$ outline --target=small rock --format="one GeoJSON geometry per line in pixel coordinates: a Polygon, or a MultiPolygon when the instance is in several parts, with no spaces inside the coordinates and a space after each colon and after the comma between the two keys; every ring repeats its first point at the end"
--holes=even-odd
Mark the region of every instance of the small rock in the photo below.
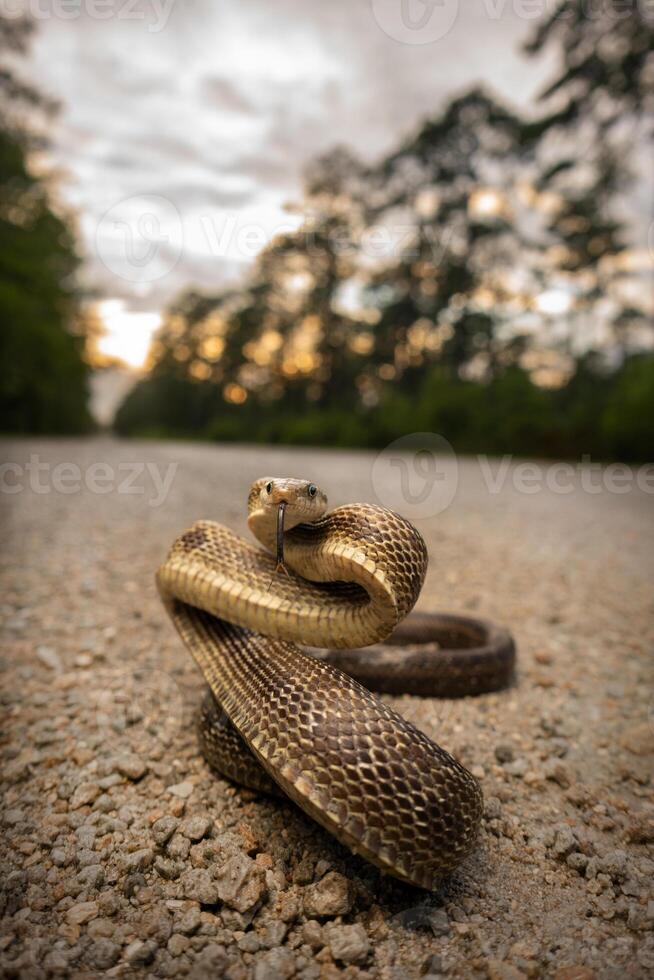
{"type": "Polygon", "coordinates": [[[192,968],[189,974],[190,980],[207,980],[207,978],[216,978],[224,976],[228,963],[226,951],[224,946],[212,943],[204,947],[198,955],[192,968]]]}
{"type": "Polygon", "coordinates": [[[163,816],[154,823],[152,827],[152,834],[157,845],[163,847],[172,836],[178,826],[179,822],[175,817],[169,816],[163,816]]]}
{"type": "Polygon", "coordinates": [[[501,743],[496,746],[494,751],[495,757],[499,763],[503,764],[512,762],[514,759],[514,751],[512,746],[505,743],[501,743]]]}
{"type": "Polygon", "coordinates": [[[123,860],[125,870],[129,874],[145,870],[151,866],[154,860],[154,853],[151,848],[142,848],[126,855],[123,860]]]}
{"type": "Polygon", "coordinates": [[[642,844],[649,843],[654,843],[654,814],[650,815],[638,815],[631,818],[626,830],[626,837],[629,842],[642,844]]]}
{"type": "Polygon", "coordinates": [[[253,980],[288,980],[295,974],[296,970],[295,957],[292,951],[286,948],[280,948],[267,952],[265,956],[256,963],[254,969],[253,980]]]}
{"type": "Polygon", "coordinates": [[[527,760],[522,758],[520,758],[504,765],[504,771],[510,775],[519,778],[523,778],[528,771],[529,766],[527,760]]]}
{"type": "Polygon", "coordinates": [[[117,757],[114,764],[116,769],[120,774],[133,781],[139,781],[148,771],[148,766],[138,755],[131,753],[126,753],[117,757]]]}
{"type": "Polygon", "coordinates": [[[168,787],[167,788],[167,792],[181,799],[186,800],[192,795],[194,788],[193,784],[191,782],[185,781],[168,787]]]}
{"type": "Polygon", "coordinates": [[[567,865],[572,869],[583,875],[589,862],[589,858],[581,852],[572,852],[567,856],[566,861],[567,865]]]}
{"type": "Polygon", "coordinates": [[[635,726],[625,733],[621,739],[622,746],[628,751],[635,755],[641,756],[654,753],[654,726],[647,723],[640,724],[642,725],[635,726]]]}
{"type": "Polygon", "coordinates": [[[62,662],[58,654],[54,648],[44,645],[39,645],[36,649],[36,656],[41,663],[48,668],[54,671],[60,672],[63,668],[62,662]]]}
{"type": "Polygon", "coordinates": [[[283,943],[289,928],[288,923],[278,919],[268,921],[263,932],[259,937],[262,946],[269,949],[281,946],[283,943]]]}
{"type": "Polygon", "coordinates": [[[352,907],[352,889],[347,878],[335,871],[331,871],[322,879],[306,888],[304,896],[304,912],[309,918],[342,915],[348,914],[352,907]]]}
{"type": "Polygon", "coordinates": [[[325,945],[323,937],[323,929],[319,922],[313,918],[304,923],[302,930],[303,941],[310,946],[314,951],[320,949],[325,945]]]}
{"type": "Polygon", "coordinates": [[[544,768],[545,778],[556,783],[564,789],[570,788],[571,783],[571,779],[569,771],[567,767],[559,761],[555,759],[551,759],[546,763],[544,768]]]}
{"type": "Polygon", "coordinates": [[[167,949],[173,957],[177,957],[183,954],[188,949],[189,943],[189,939],[185,936],[175,932],[171,937],[167,945],[167,949]]]}
{"type": "Polygon", "coordinates": [[[91,965],[97,969],[102,970],[108,970],[116,964],[120,956],[120,946],[108,939],[99,939],[91,945],[88,955],[91,965]]]}
{"type": "Polygon", "coordinates": [[[212,826],[212,820],[206,816],[198,815],[187,818],[183,823],[179,832],[193,842],[198,842],[208,835],[212,826]]]}
{"type": "Polygon", "coordinates": [[[180,862],[171,859],[158,856],[155,861],[154,867],[158,874],[164,879],[172,881],[177,879],[184,869],[184,865],[180,862]]]}
{"type": "Polygon", "coordinates": [[[623,880],[626,876],[628,865],[628,855],[623,849],[615,849],[606,853],[600,860],[600,867],[602,872],[608,875],[612,881],[617,882],[623,880]]]}
{"type": "Polygon", "coordinates": [[[266,892],[265,873],[253,860],[242,853],[231,858],[214,876],[218,891],[218,898],[236,911],[243,913],[257,905],[266,892]]]}
{"type": "Polygon", "coordinates": [[[74,791],[70,800],[70,807],[74,810],[86,805],[93,803],[101,793],[101,788],[95,783],[81,783],[74,791]]]}
{"type": "Polygon", "coordinates": [[[194,869],[185,871],[180,880],[183,895],[187,898],[201,903],[207,905],[212,905],[217,903],[219,899],[219,891],[218,884],[212,880],[210,873],[204,869],[194,869]]]}
{"type": "Polygon", "coordinates": [[[553,853],[556,858],[563,860],[571,853],[578,849],[578,843],[571,829],[567,827],[561,827],[557,832],[552,848],[553,853]]]}
{"type": "Polygon", "coordinates": [[[149,965],[154,959],[157,949],[157,944],[152,940],[145,941],[135,940],[127,946],[125,953],[127,961],[131,966],[138,967],[149,965]]]}
{"type": "Polygon", "coordinates": [[[487,967],[489,980],[524,980],[527,975],[513,965],[497,959],[487,959],[487,967]]]}
{"type": "Polygon", "coordinates": [[[66,911],[66,919],[72,925],[81,925],[95,918],[99,913],[99,908],[98,903],[93,901],[75,904],[66,911]]]}
{"type": "Polygon", "coordinates": [[[190,852],[191,842],[179,833],[176,833],[168,844],[167,849],[169,856],[174,859],[180,859],[184,861],[187,859],[190,852]]]}
{"type": "Polygon", "coordinates": [[[198,906],[192,906],[185,911],[175,925],[174,930],[189,936],[193,934],[200,928],[201,922],[201,915],[198,906]]]}
{"type": "Polygon", "coordinates": [[[370,951],[370,945],[367,934],[362,926],[358,924],[350,925],[339,925],[331,924],[326,927],[326,933],[329,947],[333,958],[344,963],[364,963],[370,951]]]}
{"type": "Polygon", "coordinates": [[[596,980],[596,976],[595,971],[588,967],[583,965],[570,965],[559,968],[554,974],[553,980],[596,980]]]}

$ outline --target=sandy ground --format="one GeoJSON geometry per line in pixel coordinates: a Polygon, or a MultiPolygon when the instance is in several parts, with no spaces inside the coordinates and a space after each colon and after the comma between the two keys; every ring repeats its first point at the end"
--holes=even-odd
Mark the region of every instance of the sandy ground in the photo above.
{"type": "Polygon", "coordinates": [[[245,532],[246,488],[256,475],[305,475],[327,489],[332,504],[389,497],[394,472],[364,453],[96,441],[10,441],[4,447],[2,507],[2,757],[3,779],[0,974],[6,977],[180,976],[249,979],[358,977],[405,978],[448,976],[512,980],[525,976],[574,980],[651,976],[654,971],[653,643],[654,495],[642,477],[640,489],[599,473],[575,474],[571,493],[520,487],[525,472],[508,467],[499,492],[488,492],[489,473],[472,460],[459,462],[457,493],[445,511],[407,500],[430,551],[430,568],[418,608],[466,611],[496,619],[512,628],[520,651],[517,684],[503,693],[457,701],[395,698],[396,708],[470,767],[482,781],[487,811],[477,849],[437,894],[428,894],[394,882],[350,854],[290,805],[245,792],[211,776],[198,752],[192,719],[202,683],[155,596],[153,573],[174,536],[199,516],[216,519],[245,532]],[[178,464],[167,493],[159,484],[169,463],[178,464]]]}

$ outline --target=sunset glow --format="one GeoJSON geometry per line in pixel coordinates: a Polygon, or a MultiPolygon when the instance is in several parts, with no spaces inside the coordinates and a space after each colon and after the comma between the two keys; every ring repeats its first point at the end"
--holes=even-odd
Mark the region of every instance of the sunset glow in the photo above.
{"type": "Polygon", "coordinates": [[[109,358],[117,358],[131,368],[138,369],[143,367],[153,334],[161,324],[161,315],[157,312],[136,312],[126,309],[123,300],[107,300],[99,304],[98,310],[104,332],[98,341],[98,352],[109,358]]]}

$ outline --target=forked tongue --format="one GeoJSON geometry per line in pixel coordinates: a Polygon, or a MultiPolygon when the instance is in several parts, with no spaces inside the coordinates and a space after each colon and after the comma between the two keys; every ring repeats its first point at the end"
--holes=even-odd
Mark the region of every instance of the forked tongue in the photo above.
{"type": "Polygon", "coordinates": [[[287,502],[283,501],[278,506],[277,516],[276,539],[276,567],[267,589],[270,590],[276,574],[282,570],[288,575],[289,574],[284,563],[284,516],[287,502]]]}

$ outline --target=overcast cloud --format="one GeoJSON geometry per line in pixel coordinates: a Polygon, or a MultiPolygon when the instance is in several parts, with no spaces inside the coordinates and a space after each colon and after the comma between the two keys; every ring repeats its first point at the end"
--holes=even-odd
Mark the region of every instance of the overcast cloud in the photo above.
{"type": "Polygon", "coordinates": [[[523,3],[498,0],[406,0],[404,27],[400,0],[247,0],[141,0],[136,6],[123,0],[83,1],[62,20],[56,0],[43,1],[28,71],[39,86],[61,100],[62,110],[53,127],[52,157],[65,174],[61,192],[78,213],[89,282],[107,299],[124,299],[127,310],[156,311],[185,286],[213,289],[243,272],[267,237],[298,220],[283,209],[286,202],[299,200],[302,168],[310,158],[338,143],[348,144],[366,160],[379,156],[456,93],[479,81],[486,83],[511,104],[524,107],[538,91],[553,65],[524,58],[518,48],[534,22],[523,15],[523,3]],[[429,37],[429,31],[444,34],[428,43],[405,43],[429,37]]]}

